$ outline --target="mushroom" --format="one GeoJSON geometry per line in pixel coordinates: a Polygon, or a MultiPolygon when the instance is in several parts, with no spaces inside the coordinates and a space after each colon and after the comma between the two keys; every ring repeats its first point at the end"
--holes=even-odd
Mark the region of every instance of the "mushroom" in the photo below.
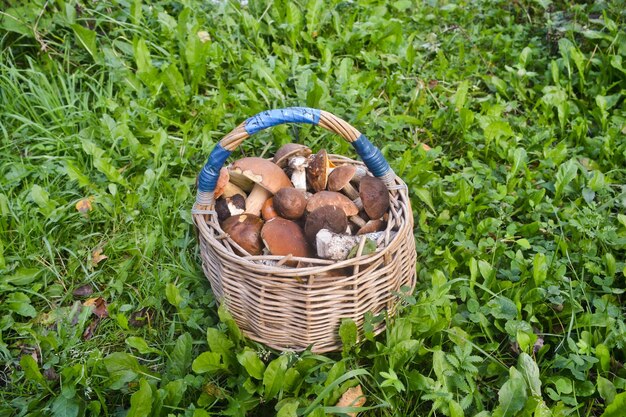
{"type": "Polygon", "coordinates": [[[376,219],[374,220],[370,220],[363,226],[357,231],[356,235],[359,235],[371,233],[380,231],[384,229],[386,222],[380,219],[376,219]]]}
{"type": "Polygon", "coordinates": [[[288,188],[283,188],[278,191],[273,198],[273,203],[277,214],[285,219],[296,220],[302,217],[305,211],[307,204],[307,200],[303,191],[293,188],[286,187],[288,188]]]}
{"type": "Polygon", "coordinates": [[[308,165],[308,160],[304,157],[299,156],[293,158],[289,160],[289,166],[292,171],[291,176],[291,180],[295,188],[301,190],[306,191],[306,168],[308,165]]]}
{"type": "Polygon", "coordinates": [[[311,149],[304,145],[299,144],[295,143],[287,143],[279,148],[275,154],[273,158],[273,162],[280,167],[284,168],[289,165],[290,160],[296,157],[302,157],[306,158],[312,153],[311,149]]]}
{"type": "Polygon", "coordinates": [[[261,212],[261,213],[263,220],[267,221],[277,216],[279,214],[277,214],[273,203],[274,197],[272,197],[265,201],[265,202],[262,207],[261,212]]]}
{"type": "Polygon", "coordinates": [[[247,196],[245,192],[239,187],[231,182],[230,181],[230,175],[228,169],[224,167],[220,169],[220,174],[217,181],[214,192],[215,199],[222,197],[229,198],[236,194],[240,194],[245,199],[247,196]]]}
{"type": "Polygon", "coordinates": [[[312,153],[311,149],[304,145],[293,143],[287,143],[278,149],[274,156],[273,162],[284,170],[288,166],[291,170],[291,180],[295,188],[306,190],[306,174],[305,169],[307,166],[307,159],[312,153]]]}
{"type": "Polygon", "coordinates": [[[390,206],[389,193],[387,187],[383,181],[376,177],[366,176],[361,179],[359,187],[359,193],[363,208],[370,219],[379,219],[386,213],[390,206]]]}
{"type": "MultiPolygon", "coordinates": [[[[369,239],[380,245],[378,241],[384,236],[384,232],[380,232],[370,233],[359,236],[353,236],[341,234],[338,234],[326,229],[321,229],[316,236],[316,250],[319,257],[324,259],[339,260],[343,260],[347,258],[353,248],[361,242],[359,241],[363,238],[369,239]]],[[[392,239],[396,232],[392,232],[390,236],[392,239]]]]}
{"type": "Polygon", "coordinates": [[[261,233],[261,237],[266,247],[272,255],[282,256],[291,255],[295,257],[310,257],[311,250],[305,238],[301,228],[294,222],[280,217],[276,217],[264,223],[261,233]]]}
{"type": "Polygon", "coordinates": [[[326,150],[322,148],[319,152],[309,157],[308,168],[306,174],[309,185],[315,192],[318,192],[326,189],[329,171],[335,166],[330,161],[326,150]]]}
{"type": "Polygon", "coordinates": [[[215,209],[217,213],[219,222],[223,222],[225,220],[229,217],[241,214],[243,214],[245,209],[245,199],[241,194],[236,194],[231,197],[224,198],[223,196],[217,200],[215,205],[215,209]]]}
{"type": "Polygon", "coordinates": [[[322,229],[326,229],[338,233],[344,233],[347,227],[347,218],[342,208],[334,205],[325,205],[314,210],[307,216],[304,231],[308,241],[314,245],[316,240],[317,233],[322,229]]]}
{"type": "Polygon", "coordinates": [[[261,213],[261,209],[266,200],[274,194],[280,189],[286,187],[294,187],[289,179],[280,167],[270,161],[257,157],[247,157],[236,161],[232,164],[229,170],[231,178],[237,178],[243,182],[246,180],[251,181],[254,185],[246,200],[246,212],[257,216],[261,213]]]}
{"type": "Polygon", "coordinates": [[[350,182],[353,178],[356,172],[356,166],[352,165],[342,165],[332,170],[328,177],[327,187],[329,191],[334,191],[339,192],[341,191],[352,200],[356,200],[359,196],[358,191],[352,186],[350,182]]]}
{"type": "Polygon", "coordinates": [[[252,255],[261,255],[263,246],[261,239],[261,229],[263,225],[263,221],[257,216],[247,213],[229,217],[222,224],[223,231],[229,235],[231,239],[247,252],[252,255]]]}
{"type": "Polygon", "coordinates": [[[313,194],[309,199],[307,203],[306,212],[309,213],[320,207],[328,205],[334,205],[341,208],[349,219],[360,227],[365,226],[365,221],[358,216],[359,209],[357,207],[349,198],[339,192],[327,191],[320,191],[320,192],[313,194]]]}

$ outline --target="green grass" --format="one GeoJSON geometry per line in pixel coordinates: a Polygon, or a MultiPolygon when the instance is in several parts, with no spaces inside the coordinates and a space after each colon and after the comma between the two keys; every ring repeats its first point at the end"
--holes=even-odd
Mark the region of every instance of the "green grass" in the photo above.
{"type": "MultiPolygon", "coordinates": [[[[621,416],[626,399],[626,326],[622,296],[626,288],[626,5],[623,1],[578,3],[561,1],[383,2],[373,0],[270,2],[130,1],[4,1],[0,22],[0,416],[156,415],[328,415],[345,389],[361,383],[368,398],[366,416],[604,416],[621,416]],[[226,311],[219,310],[201,270],[190,214],[196,176],[215,142],[244,119],[264,109],[306,105],[328,110],[350,121],[382,149],[392,166],[410,187],[416,226],[418,287],[395,318],[388,318],[386,333],[354,345],[348,323],[342,332],[347,348],[339,354],[278,354],[243,338],[226,311]],[[81,304],[88,297],[105,299],[108,316],[100,319],[81,304]],[[81,214],[75,205],[90,197],[93,210],[81,214]],[[94,290],[90,297],[72,294],[86,283],[94,290]],[[97,247],[108,259],[93,262],[97,247]],[[420,142],[435,148],[430,152],[421,151],[420,142]]],[[[253,136],[237,155],[267,155],[292,139],[354,157],[348,145],[318,128],[283,126],[253,136]]]]}

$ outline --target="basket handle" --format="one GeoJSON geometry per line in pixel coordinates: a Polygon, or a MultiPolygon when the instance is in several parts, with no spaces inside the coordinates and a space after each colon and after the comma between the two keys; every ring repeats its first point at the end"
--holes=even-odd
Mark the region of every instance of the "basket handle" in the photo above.
{"type": "Polygon", "coordinates": [[[395,175],[379,149],[375,146],[358,130],[342,119],[326,111],[303,107],[289,107],[289,108],[269,110],[262,112],[250,117],[221,139],[219,143],[212,149],[207,162],[200,173],[196,201],[198,205],[209,206],[213,204],[214,198],[213,194],[219,175],[220,170],[231,153],[247,138],[260,131],[276,125],[288,123],[304,123],[320,126],[339,135],[349,142],[374,176],[379,177],[389,186],[393,185],[395,175]]]}

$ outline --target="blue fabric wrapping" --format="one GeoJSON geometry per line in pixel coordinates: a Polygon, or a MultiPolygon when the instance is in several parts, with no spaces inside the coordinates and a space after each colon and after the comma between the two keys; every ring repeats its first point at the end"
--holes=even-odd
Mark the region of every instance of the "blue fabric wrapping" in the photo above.
{"type": "Polygon", "coordinates": [[[356,141],[352,142],[352,145],[364,163],[374,176],[378,177],[382,177],[390,170],[390,166],[378,148],[376,147],[362,134],[356,141]]]}
{"type": "Polygon", "coordinates": [[[223,166],[226,160],[231,155],[231,151],[226,150],[219,142],[212,150],[207,162],[200,173],[198,184],[198,190],[204,192],[213,192],[217,183],[218,177],[219,179],[220,170],[223,166]]]}
{"type": "Polygon", "coordinates": [[[244,125],[246,132],[250,135],[267,128],[285,123],[304,123],[316,125],[319,123],[320,115],[320,110],[311,108],[301,107],[289,107],[291,108],[278,109],[265,111],[258,114],[247,119],[244,125]]]}

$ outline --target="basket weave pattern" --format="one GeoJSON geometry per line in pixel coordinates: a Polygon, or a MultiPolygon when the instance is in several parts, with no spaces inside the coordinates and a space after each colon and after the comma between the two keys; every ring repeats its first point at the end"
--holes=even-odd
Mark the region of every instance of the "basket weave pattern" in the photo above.
{"type": "MultiPolygon", "coordinates": [[[[289,258],[301,261],[298,268],[284,266],[285,257],[269,256],[240,256],[241,250],[219,226],[216,214],[194,214],[193,218],[198,229],[200,249],[203,270],[217,299],[225,303],[244,335],[277,350],[303,350],[310,346],[314,352],[326,352],[341,349],[341,342],[338,332],[342,319],[351,318],[361,330],[366,312],[379,313],[385,310],[390,314],[394,313],[402,289],[413,291],[416,275],[415,267],[416,257],[413,230],[413,217],[406,185],[400,178],[394,175],[394,184],[389,186],[391,203],[386,231],[378,250],[373,254],[362,255],[364,238],[355,257],[340,262],[313,258],[289,258]]],[[[329,155],[336,165],[347,164],[364,165],[360,162],[339,155],[329,155]]],[[[374,331],[379,332],[385,328],[382,321],[374,331]]]]}

